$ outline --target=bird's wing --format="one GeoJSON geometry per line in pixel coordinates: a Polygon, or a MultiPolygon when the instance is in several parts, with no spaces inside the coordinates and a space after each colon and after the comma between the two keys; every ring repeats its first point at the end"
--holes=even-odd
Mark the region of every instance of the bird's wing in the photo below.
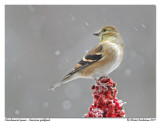
{"type": "Polygon", "coordinates": [[[84,69],[85,68],[96,62],[101,60],[103,57],[102,53],[103,51],[103,45],[100,44],[96,46],[88,52],[89,53],[80,60],[82,61],[80,61],[75,65],[74,69],[65,76],[61,81],[56,83],[53,88],[52,86],[50,89],[51,90],[53,90],[58,87],[65,83],[67,83],[65,82],[71,80],[73,75],[77,72],[84,69]]]}
{"type": "Polygon", "coordinates": [[[78,62],[75,66],[73,70],[64,77],[64,79],[65,79],[75,73],[81,70],[82,70],[92,64],[102,59],[103,55],[102,54],[103,50],[103,46],[104,45],[100,44],[96,46],[88,52],[88,54],[81,59],[82,60],[78,62]]]}

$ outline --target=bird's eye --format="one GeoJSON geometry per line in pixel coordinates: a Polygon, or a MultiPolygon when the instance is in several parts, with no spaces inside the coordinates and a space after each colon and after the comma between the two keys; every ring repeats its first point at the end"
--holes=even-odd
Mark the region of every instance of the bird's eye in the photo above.
{"type": "Polygon", "coordinates": [[[104,29],[103,32],[106,32],[108,30],[104,29]]]}

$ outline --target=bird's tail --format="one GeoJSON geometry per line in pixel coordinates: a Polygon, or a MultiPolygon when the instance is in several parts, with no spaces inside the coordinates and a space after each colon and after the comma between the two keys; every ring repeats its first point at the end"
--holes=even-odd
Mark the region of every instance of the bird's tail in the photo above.
{"type": "Polygon", "coordinates": [[[59,81],[61,82],[57,82],[53,87],[49,88],[49,90],[54,91],[55,89],[63,84],[63,81],[59,81]]]}
{"type": "Polygon", "coordinates": [[[68,74],[63,78],[64,79],[58,82],[52,87],[48,90],[54,91],[57,87],[58,87],[66,83],[79,77],[79,75],[77,73],[71,74],[70,73],[68,74]]]}

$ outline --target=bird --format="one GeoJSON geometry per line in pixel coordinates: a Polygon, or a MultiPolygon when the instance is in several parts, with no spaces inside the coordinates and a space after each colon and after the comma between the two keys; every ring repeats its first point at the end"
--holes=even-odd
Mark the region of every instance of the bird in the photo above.
{"type": "MultiPolygon", "coordinates": [[[[57,82],[54,86],[49,89],[50,90],[54,91],[56,88],[62,85],[78,78],[94,79],[97,83],[99,78],[107,76],[113,71],[121,64],[124,54],[124,41],[121,35],[118,30],[114,26],[108,25],[109,26],[105,26],[95,33],[93,33],[93,35],[98,36],[100,40],[99,44],[98,44],[89,51],[74,67],[61,81],[57,82]]],[[[100,85],[104,85],[100,82],[99,83],[100,85]]]]}

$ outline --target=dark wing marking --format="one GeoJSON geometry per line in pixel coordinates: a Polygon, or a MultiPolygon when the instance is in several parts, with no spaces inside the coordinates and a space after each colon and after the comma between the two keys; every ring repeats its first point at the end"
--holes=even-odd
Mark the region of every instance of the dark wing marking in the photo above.
{"type": "Polygon", "coordinates": [[[100,60],[102,58],[102,54],[98,55],[89,55],[85,56],[85,59],[88,60],[100,60]]]}
{"type": "Polygon", "coordinates": [[[102,58],[102,54],[100,55],[89,55],[84,58],[88,57],[86,58],[89,60],[93,60],[91,61],[86,61],[88,60],[84,61],[83,59],[79,62],[77,63],[81,65],[81,66],[75,69],[68,74],[69,75],[70,75],[85,68],[86,67],[98,61],[102,58]]]}

